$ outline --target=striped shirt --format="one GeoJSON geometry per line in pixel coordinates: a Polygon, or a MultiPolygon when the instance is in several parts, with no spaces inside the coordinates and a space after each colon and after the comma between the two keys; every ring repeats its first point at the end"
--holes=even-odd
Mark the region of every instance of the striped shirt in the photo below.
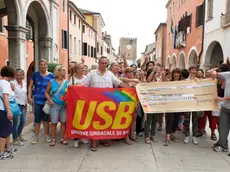
{"type": "Polygon", "coordinates": [[[54,80],[54,75],[51,73],[50,73],[46,76],[43,77],[40,73],[41,72],[34,72],[31,77],[30,79],[33,80],[35,87],[34,96],[34,100],[35,104],[44,105],[46,100],[45,95],[44,95],[48,84],[53,78],[54,80]]]}

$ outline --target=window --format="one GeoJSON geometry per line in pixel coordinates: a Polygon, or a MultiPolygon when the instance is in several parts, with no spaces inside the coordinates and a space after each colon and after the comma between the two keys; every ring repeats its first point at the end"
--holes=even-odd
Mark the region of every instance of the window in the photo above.
{"type": "Polygon", "coordinates": [[[66,7],[66,0],[62,0],[62,4],[63,12],[65,12],[65,7],[66,9],[65,5],[66,7]]]}
{"type": "Polygon", "coordinates": [[[70,41],[69,45],[69,49],[72,54],[72,35],[70,35],[70,40],[68,41],[70,41]]]}
{"type": "Polygon", "coordinates": [[[2,18],[0,18],[0,33],[4,32],[3,31],[2,18]]]}
{"type": "Polygon", "coordinates": [[[99,53],[99,43],[97,41],[97,53],[99,53]]]}
{"type": "Polygon", "coordinates": [[[72,21],[72,11],[70,9],[70,17],[69,15],[70,18],[71,23],[72,21]]]}
{"type": "Polygon", "coordinates": [[[208,20],[213,18],[213,0],[208,0],[207,9],[207,13],[208,13],[207,15],[208,19],[207,17],[208,20]]]}
{"type": "Polygon", "coordinates": [[[201,26],[204,24],[204,5],[203,4],[201,5],[196,7],[196,27],[200,27],[201,26]]]}
{"type": "Polygon", "coordinates": [[[79,30],[81,27],[81,22],[79,18],[79,30]]]}
{"type": "Polygon", "coordinates": [[[91,57],[95,56],[94,55],[94,50],[92,45],[91,47],[91,57]]]}
{"type": "Polygon", "coordinates": [[[76,25],[76,15],[74,15],[74,25],[76,25]]]}
{"type": "Polygon", "coordinates": [[[77,49],[76,51],[77,47],[76,37],[74,37],[74,55],[78,54],[76,53],[77,49]]]}
{"type": "Polygon", "coordinates": [[[80,52],[81,48],[81,41],[79,39],[78,43],[79,47],[78,46],[79,50],[79,56],[81,56],[81,50],[80,52]]]}
{"type": "Polygon", "coordinates": [[[87,56],[87,43],[83,43],[83,48],[82,46],[83,50],[83,53],[81,53],[85,56],[87,56]]]}
{"type": "Polygon", "coordinates": [[[90,57],[90,45],[88,45],[88,57],[90,57]]]}
{"type": "Polygon", "coordinates": [[[94,48],[94,58],[96,58],[96,48],[94,48]]]}
{"type": "MultiPolygon", "coordinates": [[[[29,30],[26,34],[26,40],[30,40],[31,38],[31,32],[29,30]]],[[[28,20],[26,20],[26,27],[27,29],[31,29],[31,28],[30,24],[28,20]]],[[[1,28],[2,28],[2,27],[1,26],[1,28]]]]}
{"type": "Polygon", "coordinates": [[[101,55],[103,55],[103,47],[101,45],[101,55]]]}
{"type": "Polygon", "coordinates": [[[64,49],[68,49],[68,32],[66,30],[62,30],[62,48],[64,49]]]}
{"type": "Polygon", "coordinates": [[[82,32],[85,33],[85,25],[83,25],[82,32]]]}

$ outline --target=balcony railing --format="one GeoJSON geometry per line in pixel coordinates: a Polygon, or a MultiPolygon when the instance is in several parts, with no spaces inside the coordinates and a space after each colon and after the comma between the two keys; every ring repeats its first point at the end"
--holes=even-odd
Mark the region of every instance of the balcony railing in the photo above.
{"type": "Polygon", "coordinates": [[[221,16],[221,27],[223,28],[229,26],[230,26],[230,12],[227,13],[221,16]]]}
{"type": "Polygon", "coordinates": [[[186,35],[184,31],[180,31],[182,32],[178,32],[176,42],[176,48],[179,48],[186,47],[186,35]]]}

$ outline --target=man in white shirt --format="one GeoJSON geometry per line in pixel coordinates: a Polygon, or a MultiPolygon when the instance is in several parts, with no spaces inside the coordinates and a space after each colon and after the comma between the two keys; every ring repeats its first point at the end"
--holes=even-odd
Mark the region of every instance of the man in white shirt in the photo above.
{"type": "MultiPolygon", "coordinates": [[[[119,87],[123,88],[128,87],[126,84],[121,81],[111,72],[107,70],[108,64],[109,63],[107,57],[102,56],[99,60],[98,65],[99,65],[97,69],[90,71],[87,76],[83,79],[82,84],[87,87],[100,88],[114,88],[119,87]]],[[[96,140],[92,140],[91,150],[93,151],[97,151],[96,146],[96,140]]],[[[107,141],[103,143],[104,146],[108,147],[111,145],[107,142],[109,141],[107,141]]]]}

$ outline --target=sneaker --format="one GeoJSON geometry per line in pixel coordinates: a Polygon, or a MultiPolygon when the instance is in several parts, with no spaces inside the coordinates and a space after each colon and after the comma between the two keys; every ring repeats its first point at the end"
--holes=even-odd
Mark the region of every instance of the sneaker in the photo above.
{"type": "Polygon", "coordinates": [[[45,136],[45,139],[46,143],[50,143],[51,142],[51,138],[49,136],[45,136]]]}
{"type": "Polygon", "coordinates": [[[4,151],[10,154],[12,154],[18,151],[17,150],[16,148],[10,148],[9,150],[6,150],[4,151]]]}
{"type": "Polygon", "coordinates": [[[77,140],[78,141],[74,141],[74,147],[77,148],[79,147],[79,141],[77,140]]]}
{"type": "Polygon", "coordinates": [[[10,159],[14,158],[14,156],[6,152],[0,155],[0,160],[3,160],[10,159]]]}
{"type": "Polygon", "coordinates": [[[184,140],[184,143],[187,144],[188,144],[189,140],[189,137],[187,135],[184,140]]]}
{"type": "Polygon", "coordinates": [[[18,146],[24,146],[24,143],[20,142],[18,138],[17,140],[15,140],[13,141],[13,145],[18,146]]]}
{"type": "Polygon", "coordinates": [[[198,142],[197,137],[193,137],[192,141],[194,145],[198,145],[198,142]]]}
{"type": "Polygon", "coordinates": [[[38,137],[36,136],[35,135],[32,139],[31,145],[32,144],[34,145],[38,143],[38,137]]]}
{"type": "Polygon", "coordinates": [[[218,147],[214,147],[213,150],[216,152],[228,152],[228,149],[224,148],[220,147],[222,146],[216,146],[218,147]]]}
{"type": "Polygon", "coordinates": [[[20,143],[21,142],[25,142],[28,141],[21,136],[19,136],[20,143]]]}
{"type": "Polygon", "coordinates": [[[89,140],[85,139],[81,139],[82,143],[84,144],[88,144],[89,142],[89,140]]]}

